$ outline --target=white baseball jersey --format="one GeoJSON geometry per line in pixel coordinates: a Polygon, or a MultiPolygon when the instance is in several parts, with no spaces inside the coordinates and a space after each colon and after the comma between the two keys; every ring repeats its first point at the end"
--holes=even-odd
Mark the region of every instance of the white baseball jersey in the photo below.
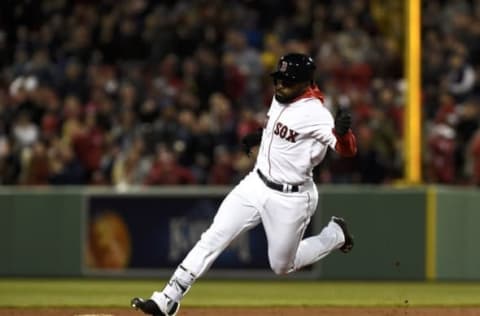
{"type": "Polygon", "coordinates": [[[274,97],[267,115],[267,123],[263,130],[262,140],[257,159],[256,167],[271,180],[278,183],[293,184],[301,184],[312,178],[312,169],[324,159],[329,146],[334,148],[337,140],[332,132],[334,125],[334,119],[329,111],[317,97],[306,97],[286,105],[278,103],[274,97]]]}
{"type": "Polygon", "coordinates": [[[268,257],[271,268],[277,274],[289,273],[311,264],[325,257],[332,251],[342,246],[345,240],[341,227],[331,220],[319,234],[303,239],[304,232],[317,208],[318,200],[318,191],[312,179],[312,168],[324,159],[329,146],[335,147],[336,139],[332,131],[334,124],[333,117],[317,97],[304,97],[287,105],[280,104],[273,99],[268,115],[268,121],[264,129],[256,166],[269,180],[282,184],[302,184],[299,190],[288,192],[272,188],[265,183],[260,174],[253,170],[231,191],[223,201],[210,227],[203,233],[201,238],[187,255],[162,292],[154,292],[152,299],[160,306],[164,306],[167,298],[179,302],[195,280],[206,272],[221,252],[240,234],[262,223],[266,234],[268,245],[268,257]],[[183,284],[182,289],[174,284],[183,284]]]}

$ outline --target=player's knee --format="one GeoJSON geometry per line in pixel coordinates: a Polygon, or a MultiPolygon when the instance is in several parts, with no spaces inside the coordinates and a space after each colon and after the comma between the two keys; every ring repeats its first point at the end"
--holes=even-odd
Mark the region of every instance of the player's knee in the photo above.
{"type": "Polygon", "coordinates": [[[288,274],[291,270],[292,268],[290,264],[281,262],[271,262],[270,265],[273,272],[278,275],[284,275],[288,274]]]}

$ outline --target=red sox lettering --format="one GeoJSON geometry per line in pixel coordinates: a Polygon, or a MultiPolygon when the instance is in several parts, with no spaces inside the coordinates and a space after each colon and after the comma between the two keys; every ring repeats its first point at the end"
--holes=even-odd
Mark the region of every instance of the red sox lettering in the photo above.
{"type": "Polygon", "coordinates": [[[274,133],[275,135],[279,135],[281,138],[291,142],[294,143],[296,142],[296,138],[299,134],[299,133],[280,122],[277,122],[275,128],[274,133]],[[287,133],[288,131],[288,135],[287,137],[287,133]]]}

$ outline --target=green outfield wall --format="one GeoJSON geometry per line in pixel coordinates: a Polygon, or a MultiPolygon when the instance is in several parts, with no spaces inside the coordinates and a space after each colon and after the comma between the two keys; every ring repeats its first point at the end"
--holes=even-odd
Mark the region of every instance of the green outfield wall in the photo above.
{"type": "Polygon", "coordinates": [[[82,194],[77,190],[73,192],[64,192],[60,190],[38,189],[36,190],[1,190],[0,199],[0,274],[4,275],[27,276],[70,276],[81,275],[80,265],[82,241],[81,235],[82,227],[82,194]]]}
{"type": "Polygon", "coordinates": [[[355,237],[356,242],[354,250],[347,255],[336,251],[326,260],[319,262],[323,277],[329,279],[423,279],[425,275],[425,210],[426,200],[425,189],[395,189],[380,187],[362,187],[350,188],[326,187],[320,189],[319,215],[315,220],[320,222],[318,226],[328,221],[332,215],[340,216],[347,219],[351,230],[355,237]]]}
{"type": "Polygon", "coordinates": [[[468,280],[473,279],[480,280],[480,254],[479,237],[480,213],[480,191],[473,189],[456,189],[441,187],[435,189],[437,198],[436,209],[436,238],[433,242],[436,249],[436,261],[435,272],[436,278],[443,279],[468,280]]]}
{"type": "MultiPolygon", "coordinates": [[[[425,187],[405,188],[358,186],[321,186],[318,211],[312,221],[310,234],[317,233],[333,215],[346,217],[356,240],[355,248],[349,255],[335,252],[303,273],[307,278],[357,280],[480,280],[480,255],[477,244],[477,228],[480,222],[480,191],[475,189],[461,189],[446,187],[425,187]]],[[[129,214],[128,205],[140,205],[139,201],[151,199],[157,205],[168,204],[171,210],[176,204],[193,197],[202,205],[210,203],[210,208],[228,192],[228,187],[204,187],[174,188],[170,187],[123,193],[108,189],[95,190],[78,188],[64,189],[50,188],[32,189],[0,188],[0,276],[76,276],[99,275],[134,276],[143,275],[168,276],[172,269],[148,269],[144,270],[124,269],[90,270],[85,267],[87,219],[91,197],[109,197],[105,199],[96,199],[94,205],[104,205],[110,201],[125,207],[119,214],[129,214]]],[[[228,271],[220,276],[240,275],[244,278],[253,277],[275,277],[273,273],[261,265],[262,251],[248,246],[248,241],[236,246],[236,251],[246,258],[258,260],[260,268],[242,271],[241,266],[235,266],[235,271],[228,271]]],[[[165,226],[171,229],[180,228],[183,233],[189,224],[199,234],[207,221],[196,218],[194,209],[188,215],[165,226]]],[[[183,236],[174,231],[168,237],[170,243],[181,242],[185,249],[195,239],[195,235],[183,236]]],[[[167,212],[165,208],[159,207],[146,215],[158,212],[167,212]]],[[[263,238],[256,233],[250,238],[263,238]]],[[[178,207],[191,208],[188,203],[178,207]]],[[[214,270],[205,277],[216,275],[214,270]]],[[[167,256],[179,255],[170,251],[167,256]]],[[[250,262],[251,267],[255,267],[256,262],[250,262]]],[[[200,212],[207,214],[203,206],[200,212]]],[[[156,214],[155,220],[163,220],[156,214]]],[[[162,237],[156,241],[162,243],[162,237]]]]}

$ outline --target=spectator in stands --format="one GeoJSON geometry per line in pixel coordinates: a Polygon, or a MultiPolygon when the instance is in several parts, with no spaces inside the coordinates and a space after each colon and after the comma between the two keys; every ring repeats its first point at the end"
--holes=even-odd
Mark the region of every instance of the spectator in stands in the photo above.
{"type": "Polygon", "coordinates": [[[24,179],[23,184],[30,185],[47,185],[50,172],[49,167],[49,160],[46,143],[40,141],[33,144],[27,164],[24,171],[24,179]]]}
{"type": "Polygon", "coordinates": [[[174,152],[168,148],[163,144],[159,144],[156,151],[156,155],[151,169],[145,180],[145,185],[174,185],[195,184],[195,179],[193,173],[188,169],[180,165],[176,159],[174,152]]]}
{"type": "Polygon", "coordinates": [[[233,160],[230,153],[225,147],[221,146],[217,146],[215,149],[214,159],[207,183],[211,185],[233,185],[232,179],[235,179],[235,171],[232,164],[233,160]]]}
{"type": "Polygon", "coordinates": [[[74,150],[71,145],[62,143],[58,140],[56,140],[51,151],[49,183],[53,185],[82,185],[87,183],[87,178],[86,171],[79,160],[75,156],[74,150]]]}
{"type": "Polygon", "coordinates": [[[466,155],[466,157],[469,163],[471,175],[471,184],[478,186],[480,186],[480,130],[477,130],[475,134],[470,141],[466,155]]]}
{"type": "MultiPolygon", "coordinates": [[[[390,157],[402,157],[404,91],[403,28],[402,2],[376,1],[299,1],[295,2],[169,1],[65,1],[28,1],[6,2],[0,11],[0,123],[2,129],[0,166],[2,183],[25,184],[29,157],[37,159],[43,146],[59,160],[48,167],[50,183],[81,183],[114,184],[113,166],[120,158],[135,162],[155,161],[151,175],[164,169],[157,158],[156,144],[163,143],[172,150],[174,165],[192,175],[195,183],[209,183],[217,159],[233,167],[232,182],[250,165],[241,154],[238,139],[246,130],[261,126],[266,104],[272,93],[268,75],[279,56],[292,50],[314,55],[319,66],[316,79],[324,89],[327,105],[333,112],[340,106],[352,110],[364,144],[358,155],[371,161],[383,161],[384,179],[373,182],[389,182],[401,178],[401,162],[390,157]],[[140,138],[146,147],[136,159],[130,147],[140,138]],[[62,139],[62,146],[74,146],[74,160],[66,149],[60,154],[57,138],[62,139]],[[70,177],[60,176],[70,163],[70,177]],[[226,149],[216,153],[217,144],[226,149]],[[89,157],[86,150],[96,153],[89,157]]],[[[422,100],[426,142],[438,132],[436,118],[444,112],[442,99],[448,99],[459,121],[447,123],[453,129],[456,152],[453,167],[456,176],[442,181],[450,183],[471,182],[472,173],[462,172],[467,167],[464,156],[478,130],[478,117],[471,114],[471,101],[480,95],[479,1],[432,1],[423,2],[422,31],[422,100]]],[[[343,182],[362,182],[360,165],[352,160],[345,163],[345,178],[328,178],[328,170],[322,171],[324,181],[343,182]]],[[[426,171],[426,181],[440,181],[438,176],[426,171]]],[[[426,145],[428,158],[438,147],[426,145]]],[[[41,172],[30,181],[41,182],[45,175],[41,172]]],[[[331,157],[330,168],[338,168],[336,157],[331,157]]],[[[188,175],[176,182],[191,183],[188,175]]],[[[140,177],[131,184],[147,181],[140,177]]]]}

